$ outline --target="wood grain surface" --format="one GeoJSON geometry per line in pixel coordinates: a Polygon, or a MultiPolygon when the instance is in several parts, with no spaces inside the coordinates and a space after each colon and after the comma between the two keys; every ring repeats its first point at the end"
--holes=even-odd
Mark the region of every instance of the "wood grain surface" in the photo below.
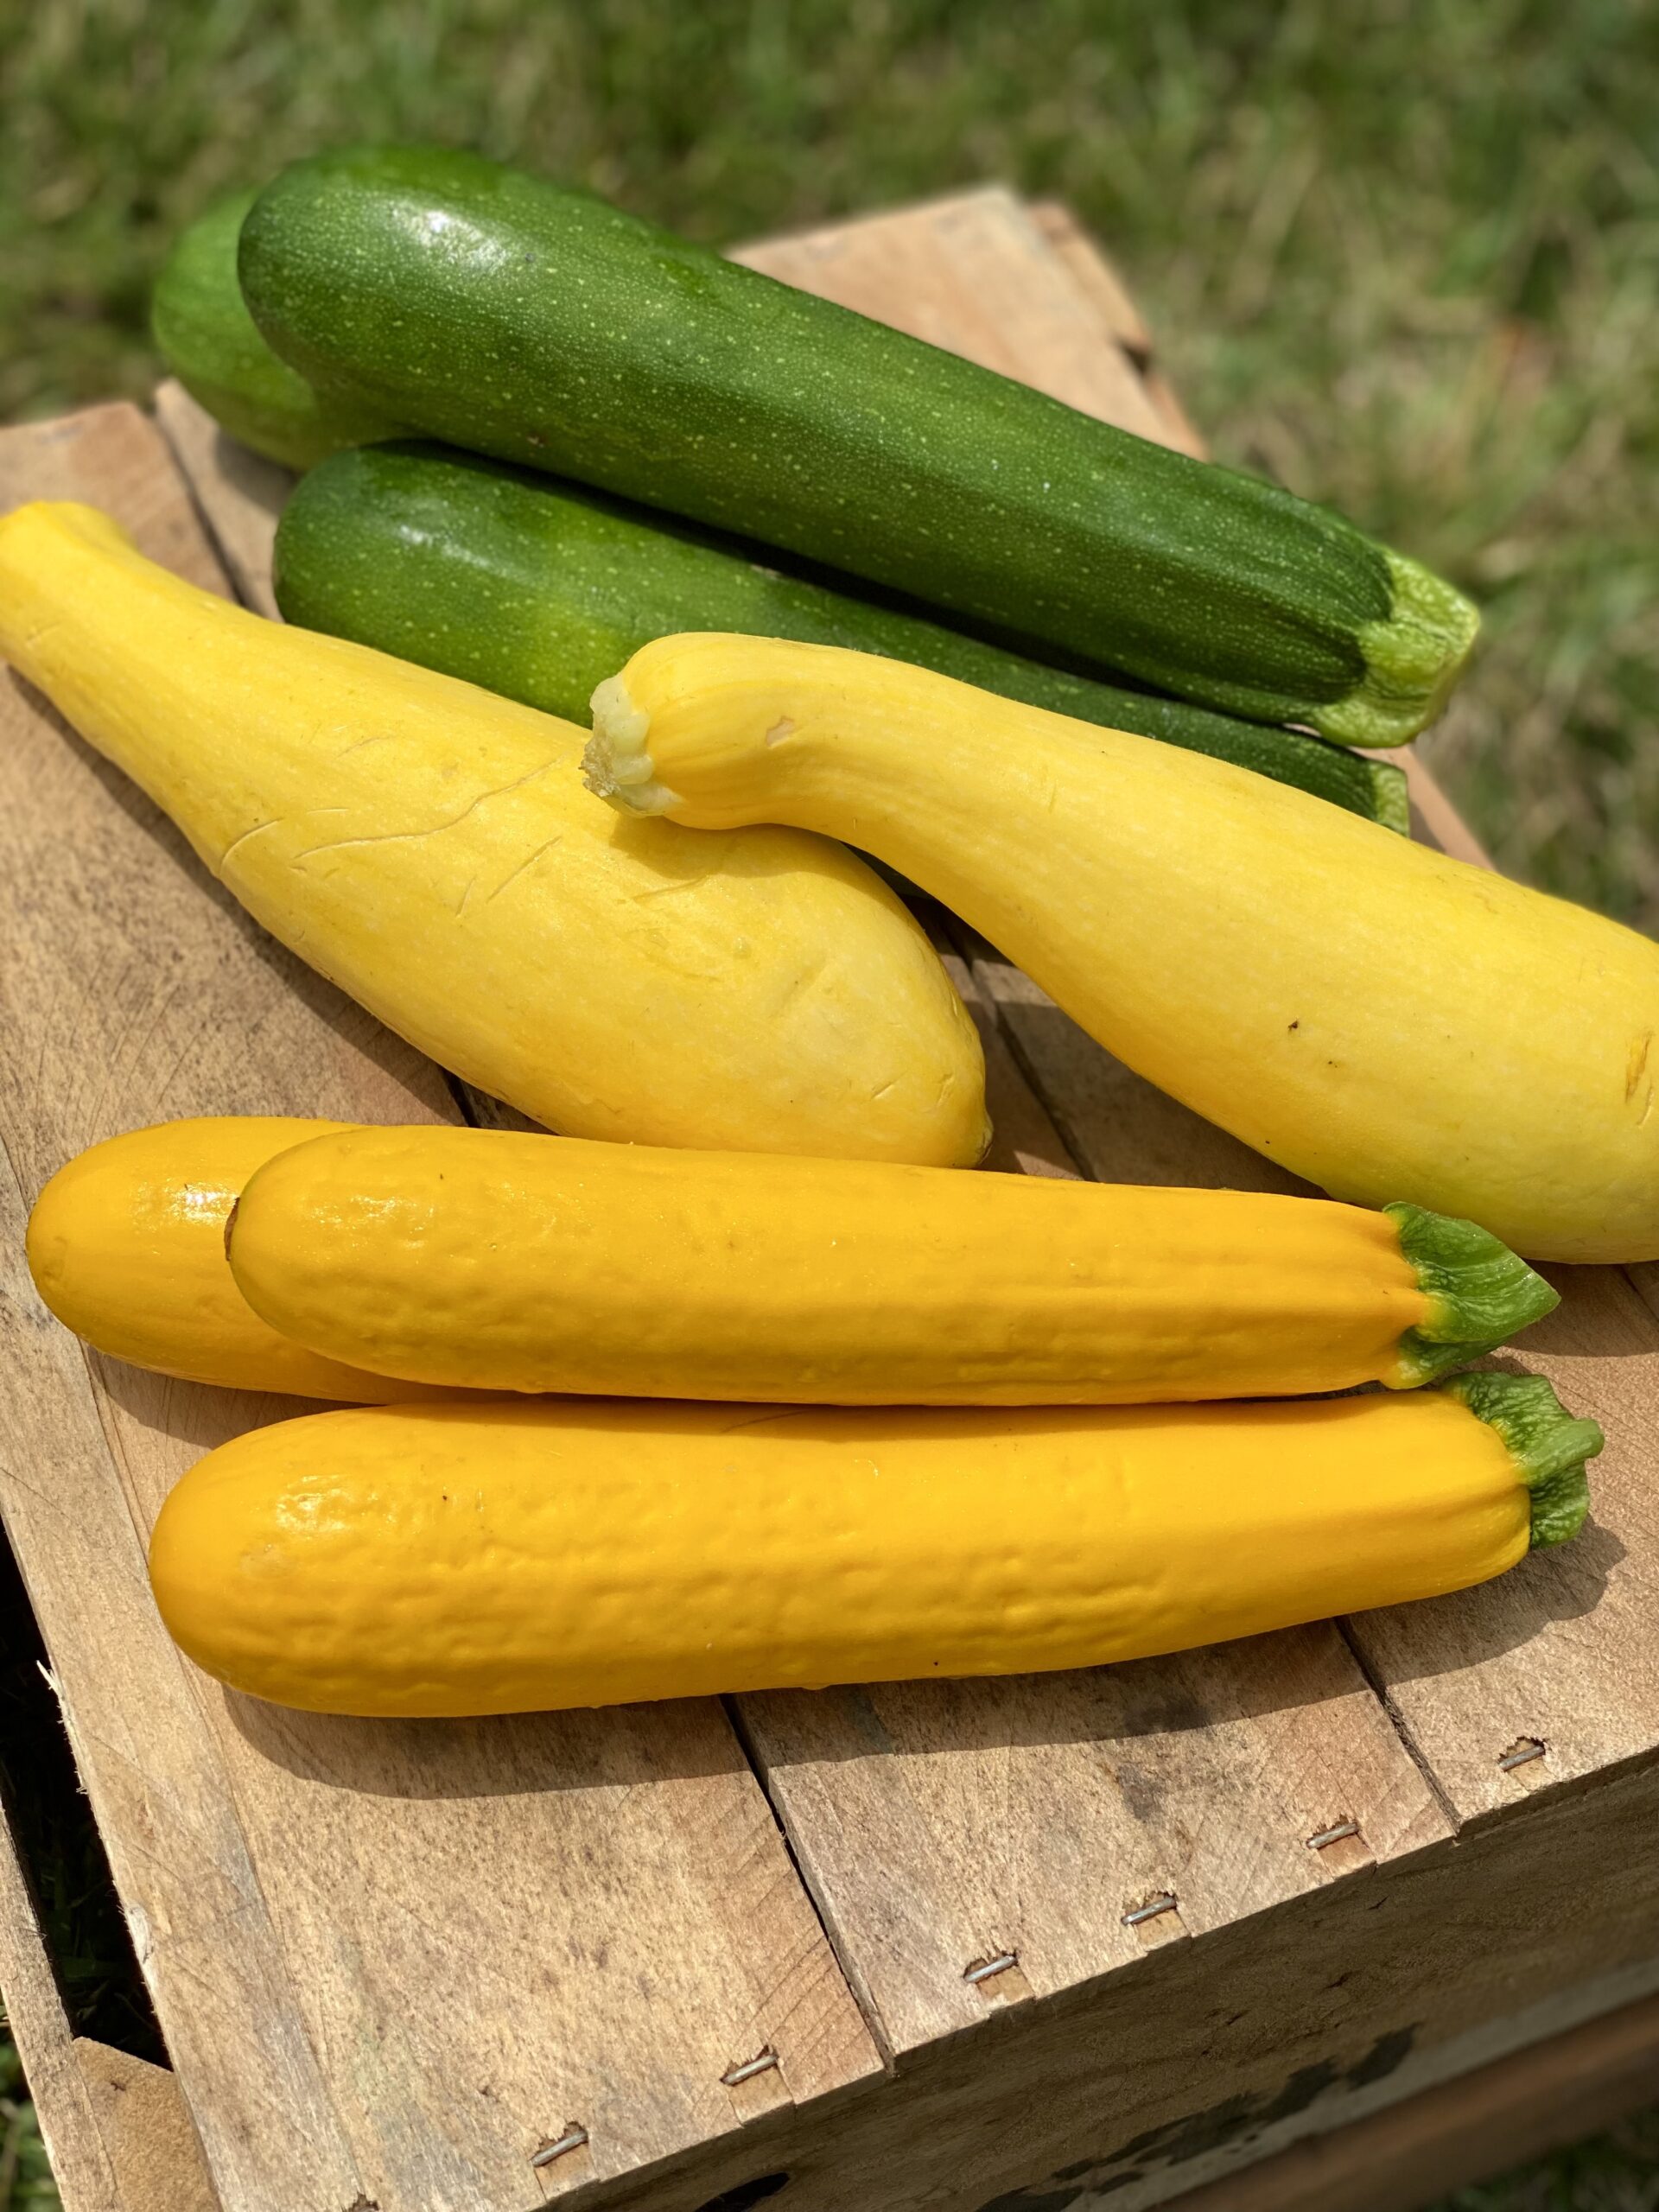
{"type": "Polygon", "coordinates": [[[225,573],[238,601],[273,619],[278,613],[271,582],[272,549],[277,519],[295,479],[292,472],[235,443],[175,378],[166,378],[156,390],[154,404],[156,420],[188,483],[212,486],[211,505],[203,506],[201,514],[225,573]]]}
{"type": "Polygon", "coordinates": [[[1163,1659],[1062,1675],[746,1696],[738,1706],[803,1867],[887,2050],[907,2052],[984,2020],[991,2007],[1052,1995],[1140,1961],[1156,1948],[1241,1920],[1446,1834],[1445,1819],[1333,1628],[1322,1625],[1163,1659]],[[1004,1958],[1014,1962],[982,1980],[976,1971],[1004,1958]],[[1310,1840],[1339,1828],[1348,1832],[1321,1848],[1310,1840]]]}
{"type": "MultiPolygon", "coordinates": [[[[786,2185],[797,2212],[1046,2212],[1140,2207],[1624,1999],[1659,1954],[1659,1876],[1629,1866],[1659,1808],[1652,1408],[1659,1326],[1618,1274],[1580,1270],[1560,1313],[1517,1350],[1609,1429],[1591,1536],[1464,1597],[1134,1666],[1060,1676],[753,1697],[714,1705],[434,1728],[314,1722],[224,1696],[171,1655],[143,1587],[140,1538],[168,1483],[205,1442],[276,1412],[84,1362],[12,1271],[26,1356],[6,1377],[4,1508],[40,1606],[98,1815],[226,2208],[334,2212],[529,2207],[541,2192],[640,2212],[715,2212],[786,2185]],[[718,2076],[766,2050],[780,2062],[732,2088],[718,2076]],[[787,1836],[792,1867],[741,1754],[746,1750],[787,1836]],[[592,2139],[534,2168],[573,2122],[592,2139]]],[[[226,905],[154,815],[18,690],[0,693],[0,884],[16,885],[23,931],[8,969],[0,1107],[20,1195],[92,1136],[162,1114],[249,1107],[391,1118],[454,1115],[448,1086],[274,948],[226,905]]],[[[1189,451],[1201,451],[1122,284],[1064,210],[990,190],[741,251],[741,257],[1189,451]]],[[[934,910],[929,924],[984,1036],[1001,1168],[1146,1181],[1301,1187],[1102,1053],[995,950],[934,910]]],[[[115,409],[0,440],[0,506],[43,491],[114,505],[171,563],[210,582],[216,569],[152,429],[115,409]]],[[[248,468],[175,387],[157,410],[239,597],[264,607],[278,473],[248,468]]],[[[1418,830],[1466,859],[1483,857],[1429,778],[1409,760],[1418,830]]]]}

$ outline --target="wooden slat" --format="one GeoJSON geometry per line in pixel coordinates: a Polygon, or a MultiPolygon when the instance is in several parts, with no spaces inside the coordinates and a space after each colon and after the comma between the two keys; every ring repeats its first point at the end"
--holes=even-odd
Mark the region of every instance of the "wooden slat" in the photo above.
{"type": "MultiPolygon", "coordinates": [[[[787,2171],[791,2212],[1143,2212],[1227,2175],[1245,2183],[1251,2162],[1384,2108],[1659,1991],[1659,1857],[1647,1847],[1659,1811],[1659,1769],[1649,1766],[1533,1809],[1306,1891],[1289,1905],[1158,1946],[1142,1960],[1046,1998],[988,2005],[979,2024],[899,2056],[892,2084],[826,2110],[773,2116],[740,2145],[713,2147],[694,2172],[664,2170],[608,2201],[606,2212],[710,2212],[728,2189],[740,2204],[764,2177],[787,2171]]],[[[1085,1914],[1090,1885],[1111,1872],[1104,1860],[1079,1865],[1077,1880],[1085,1914]]]]}
{"type": "MultiPolygon", "coordinates": [[[[98,2129],[120,2181],[121,2212],[220,2212],[219,2201],[207,2172],[200,2142],[175,2075],[168,2069],[89,2038],[76,2037],[73,2052],[98,2129]]],[[[77,2212],[73,2202],[66,2202],[66,2212],[77,2212]]]]}
{"type": "MultiPolygon", "coordinates": [[[[214,888],[156,812],[10,677],[0,682],[0,873],[6,912],[0,1112],[14,1176],[0,1192],[7,1322],[0,1500],[54,1662],[72,1738],[163,2027],[227,2212],[373,2203],[383,2212],[528,2203],[728,2133],[759,2113],[869,2075],[877,2059],[741,1752],[715,1703],[442,1726],[331,1723],[271,1713],[195,1675],[161,1631],[144,1580],[141,1541],[168,1485],[205,1445],[285,1408],[92,1363],[38,1306],[21,1267],[23,1203],[81,1145],[171,1114],[262,1109],[406,1121],[454,1114],[441,1077],[266,939],[214,888]],[[779,2067],[734,2090],[720,2075],[769,2044],[779,2067]],[[575,2120],[590,2142],[546,2170],[531,2162],[575,2120]]],[[[213,582],[213,562],[157,432],[130,408],[0,435],[0,508],[32,495],[95,498],[174,568],[213,582]]]]}
{"type": "Polygon", "coordinates": [[[1075,283],[1090,298],[1109,334],[1144,374],[1154,353],[1152,336],[1141,311],[1118,273],[1094,238],[1082,227],[1070,207],[1060,201],[1032,202],[1027,210],[1038,232],[1060,257],[1075,283]]]}
{"type": "Polygon", "coordinates": [[[982,2020],[995,2005],[1052,1995],[1140,1961],[1153,1948],[1225,1926],[1440,1838],[1445,1821],[1332,1628],[1322,1626],[1160,1660],[1067,1675],[980,1682],[920,1682],[741,1699],[742,1717],[808,1878],[889,2049],[904,2053],[982,2020]],[[1359,1832],[1316,1849],[1308,1839],[1351,1823],[1359,1832]],[[1165,1897],[1176,1904],[1140,1923],[1124,1917],[1165,1897]],[[1011,1955],[1018,1964],[979,1981],[974,1969],[1011,1955]]]}
{"type": "Polygon", "coordinates": [[[211,500],[200,501],[202,515],[221,563],[239,602],[274,619],[278,612],[271,585],[272,547],[281,509],[296,479],[291,472],[246,449],[230,438],[175,379],[168,378],[156,390],[154,407],[161,429],[188,483],[212,486],[211,500]]]}

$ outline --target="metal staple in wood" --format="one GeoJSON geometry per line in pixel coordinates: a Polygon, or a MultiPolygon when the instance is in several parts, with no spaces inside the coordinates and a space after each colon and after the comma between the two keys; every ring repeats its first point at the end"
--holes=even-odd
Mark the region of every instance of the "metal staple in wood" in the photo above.
{"type": "Polygon", "coordinates": [[[1018,1962],[1018,1953],[1010,1951],[965,1968],[963,1979],[970,1985],[981,1983],[1016,1966],[1018,1962]]]}
{"type": "Polygon", "coordinates": [[[1533,1739],[1522,1739],[1498,1758],[1497,1766],[1501,1771],[1507,1771],[1545,1756],[1547,1747],[1542,1742],[1533,1739]]]}
{"type": "Polygon", "coordinates": [[[567,2127],[567,2131],[557,2141],[547,2145],[532,2156],[530,2162],[533,2168],[541,2168],[548,2165],[561,2157],[588,2144],[589,2138],[588,2131],[581,2126],[574,2125],[567,2127]]]}
{"type": "Polygon", "coordinates": [[[1178,1898],[1173,1894],[1165,1894],[1121,1915],[1122,1924],[1130,1927],[1137,1926],[1157,1916],[1178,1910],[1178,1898]]]}
{"type": "Polygon", "coordinates": [[[777,2068],[779,2063],[776,2052],[768,2047],[749,2061],[731,2066],[720,2078],[724,2086],[733,2087],[763,2072],[777,2068]]]}
{"type": "Polygon", "coordinates": [[[1334,1842],[1360,1835],[1358,1822],[1350,1819],[1316,1833],[1306,1839],[1306,1848],[1319,1850],[1334,1842]]]}

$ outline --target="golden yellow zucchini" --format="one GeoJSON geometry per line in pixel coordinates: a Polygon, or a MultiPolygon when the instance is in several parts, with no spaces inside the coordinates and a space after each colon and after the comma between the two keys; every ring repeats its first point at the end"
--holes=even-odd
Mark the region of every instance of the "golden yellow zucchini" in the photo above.
{"type": "Polygon", "coordinates": [[[31,1213],[27,1236],[27,1262],[41,1299],[56,1318],[100,1351],[143,1368],[203,1383],[353,1402],[381,1402],[410,1396],[410,1386],[336,1362],[280,1335],[253,1312],[235,1287],[226,1254],[226,1229],[233,1205],[252,1172],[284,1147],[349,1126],[317,1119],[224,1116],[185,1120],[133,1131],[93,1146],[73,1159],[46,1184],[31,1213]]]}
{"type": "Polygon", "coordinates": [[[843,1681],[1065,1668],[1147,1655],[1459,1588],[1504,1571],[1534,1544],[1572,1535],[1585,1513],[1584,1460],[1602,1441],[1594,1423],[1571,1420],[1540,1379],[1478,1373],[1430,1392],[1253,1404],[1050,1411],[806,1411],[562,1401],[327,1413],[239,1436],[197,1464],[171,1493],[154,1529],[149,1572],[164,1623],[193,1660],[234,1688],[295,1707],[358,1714],[464,1715],[843,1681]]]}
{"type": "Polygon", "coordinates": [[[995,696],[923,669],[835,648],[707,633],[648,644],[596,694],[589,783],[620,806],[711,830],[780,821],[855,840],[966,917],[1130,1067],[1246,1142],[1341,1198],[1371,1205],[1399,1198],[1482,1224],[1529,1258],[1615,1262],[1659,1257],[1659,945],[1607,919],[1428,850],[1236,767],[995,696]]]}
{"type": "Polygon", "coordinates": [[[1328,1392],[1376,1380],[1402,1388],[1466,1363],[1557,1303],[1551,1288],[1482,1230],[1402,1206],[1381,1213],[1279,1194],[1133,1187],[836,1160],[758,1159],[436,1127],[344,1130],[283,1152],[253,1174],[238,1205],[228,1250],[236,1281],[249,1304],[284,1336],[385,1375],[493,1389],[849,1404],[1107,1403],[1328,1392]]]}
{"type": "Polygon", "coordinates": [[[775,830],[708,841],[662,824],[626,826],[582,791],[576,771],[583,734],[569,723],[355,645],[259,620],[143,559],[109,518],[85,506],[34,505],[0,519],[0,652],[175,819],[212,873],[276,936],[441,1064],[539,1120],[581,1135],[671,1144],[966,1165],[983,1148],[982,1065],[973,1028],[921,931],[864,864],[832,842],[775,830]]]}

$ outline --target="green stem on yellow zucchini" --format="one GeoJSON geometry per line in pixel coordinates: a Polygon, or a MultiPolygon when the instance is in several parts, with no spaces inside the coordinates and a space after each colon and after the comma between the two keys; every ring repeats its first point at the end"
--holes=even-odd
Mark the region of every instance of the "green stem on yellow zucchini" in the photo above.
{"type": "Polygon", "coordinates": [[[1561,1405],[1547,1378],[1479,1371],[1456,1376],[1441,1387],[1498,1433],[1531,1495],[1531,1549],[1547,1548],[1572,1539],[1581,1529],[1590,1506],[1585,1463],[1601,1451],[1605,1439],[1595,1421],[1573,1416],[1561,1405]]]}
{"type": "Polygon", "coordinates": [[[1560,1298],[1551,1286],[1505,1244],[1478,1224],[1399,1201],[1382,1209],[1395,1224],[1401,1248],[1432,1304],[1428,1317],[1400,1340],[1398,1387],[1413,1387],[1433,1381],[1491,1351],[1557,1306],[1560,1298]]]}

